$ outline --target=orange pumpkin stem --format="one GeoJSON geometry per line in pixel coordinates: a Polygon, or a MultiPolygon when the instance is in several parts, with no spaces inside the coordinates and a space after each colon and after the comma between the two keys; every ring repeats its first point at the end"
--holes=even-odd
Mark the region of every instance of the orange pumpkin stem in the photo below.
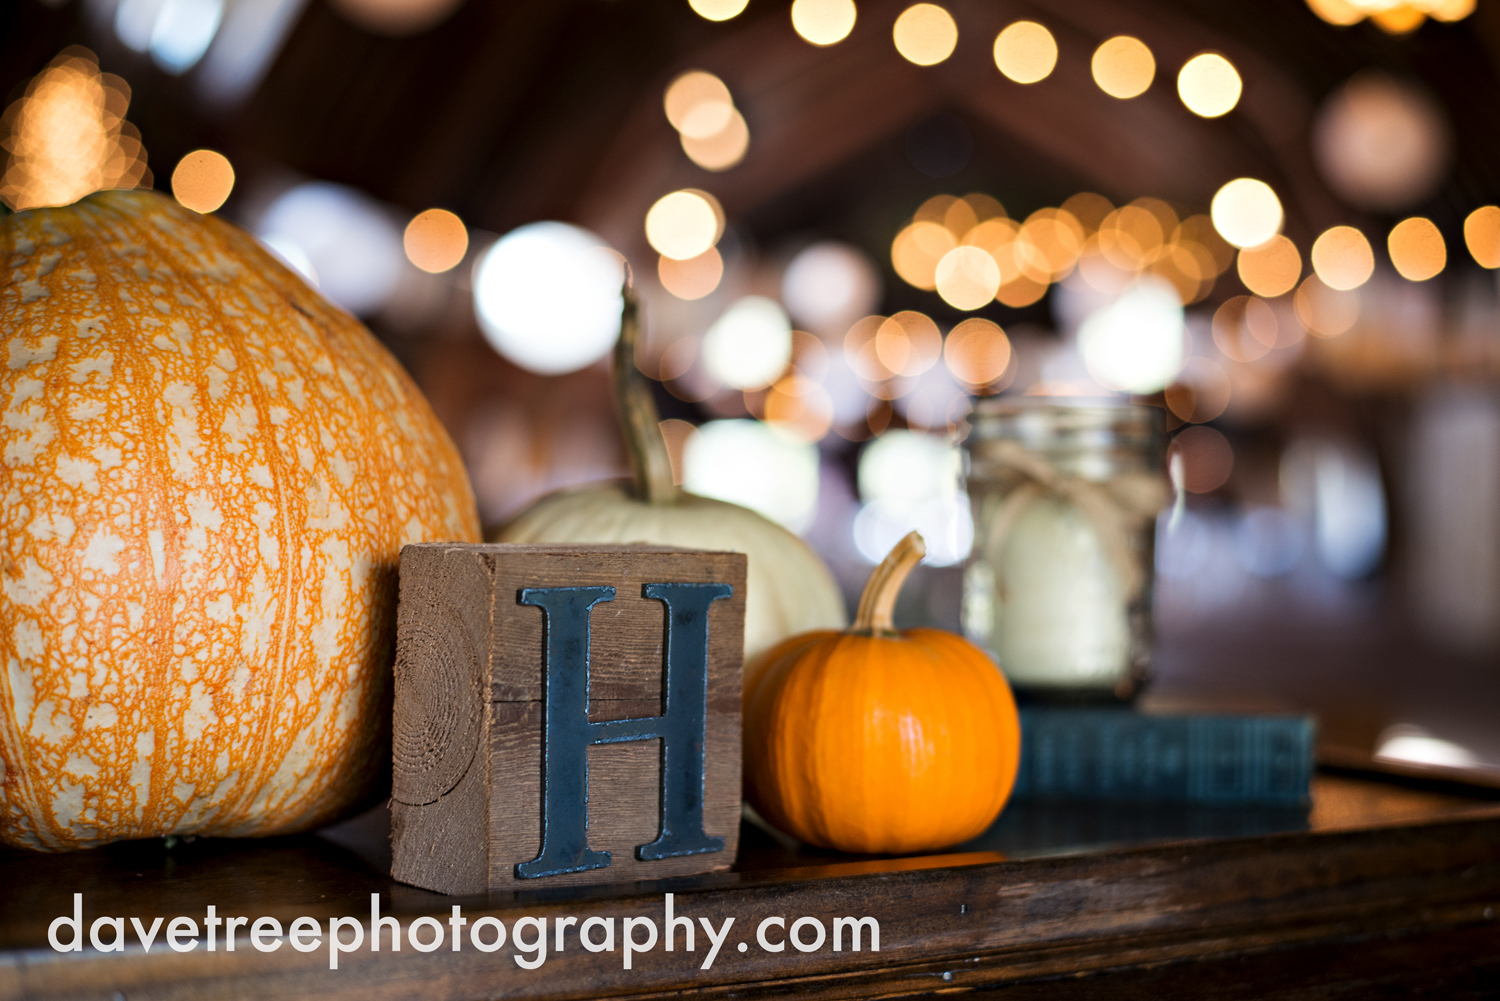
{"type": "Polygon", "coordinates": [[[894,608],[901,589],[910,573],[926,555],[925,543],[919,532],[913,531],[900,540],[870,575],[861,595],[854,622],[848,632],[861,635],[898,635],[893,618],[894,608]]]}
{"type": "Polygon", "coordinates": [[[636,364],[636,348],[639,337],[639,303],[627,277],[622,293],[623,302],[620,333],[614,353],[614,380],[625,448],[631,466],[636,496],[653,504],[672,504],[679,498],[680,490],[674,481],[670,459],[661,433],[659,413],[649,387],[636,364]]]}

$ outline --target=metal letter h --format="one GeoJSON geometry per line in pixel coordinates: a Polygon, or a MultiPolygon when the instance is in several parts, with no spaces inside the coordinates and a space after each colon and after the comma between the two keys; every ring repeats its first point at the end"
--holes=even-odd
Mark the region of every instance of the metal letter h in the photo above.
{"type": "Polygon", "coordinates": [[[587,842],[588,746],[661,738],[661,828],[657,840],[636,847],[637,859],[648,860],[722,851],[724,838],[706,836],[703,825],[709,614],[711,602],[731,597],[733,588],[724,583],[656,583],[643,586],[643,597],[664,602],[667,620],[664,666],[665,710],[663,716],[596,722],[588,720],[590,613],[595,604],[615,600],[613,586],[522,588],[518,603],[542,608],[544,614],[545,692],[543,752],[543,844],[537,859],[515,866],[517,878],[535,878],[608,867],[612,853],[590,849],[587,842]]]}

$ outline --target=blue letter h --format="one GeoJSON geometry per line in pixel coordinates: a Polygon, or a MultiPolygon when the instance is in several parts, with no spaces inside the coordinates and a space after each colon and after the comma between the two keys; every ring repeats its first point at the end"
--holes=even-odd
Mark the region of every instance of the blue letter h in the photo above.
{"type": "Polygon", "coordinates": [[[543,844],[537,859],[516,865],[518,878],[536,878],[610,866],[612,853],[591,850],[587,845],[588,746],[660,738],[662,742],[661,783],[661,829],[656,841],[636,847],[637,859],[646,860],[722,851],[724,839],[705,835],[703,822],[709,608],[712,602],[732,596],[732,586],[720,583],[658,583],[644,585],[643,596],[664,602],[667,616],[664,675],[665,709],[663,716],[598,722],[588,721],[590,612],[595,604],[614,600],[615,588],[606,586],[521,589],[518,603],[542,608],[544,615],[545,680],[543,804],[543,844]]]}

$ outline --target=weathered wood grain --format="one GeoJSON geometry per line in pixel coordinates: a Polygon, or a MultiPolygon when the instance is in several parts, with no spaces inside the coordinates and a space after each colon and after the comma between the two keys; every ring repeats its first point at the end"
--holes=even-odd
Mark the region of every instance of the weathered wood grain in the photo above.
{"type": "Polygon", "coordinates": [[[741,667],[745,569],[744,555],[632,546],[578,547],[432,544],[403,550],[397,652],[393,818],[393,875],[401,881],[452,894],[534,885],[596,884],[727,870],[733,861],[739,832],[741,667]],[[613,853],[608,868],[522,881],[514,867],[537,857],[541,844],[544,711],[544,615],[540,608],[517,604],[522,588],[613,586],[615,599],[595,606],[590,617],[590,720],[594,722],[662,715],[665,605],[642,594],[645,583],[729,583],[733,596],[710,605],[705,762],[705,833],[726,839],[723,852],[646,861],[635,858],[635,848],[658,837],[661,812],[661,740],[655,739],[589,748],[589,848],[613,853]]]}

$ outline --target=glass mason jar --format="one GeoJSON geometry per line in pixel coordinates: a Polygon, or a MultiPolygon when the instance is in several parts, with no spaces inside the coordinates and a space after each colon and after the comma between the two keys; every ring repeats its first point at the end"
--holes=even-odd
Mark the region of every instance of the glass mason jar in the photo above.
{"type": "Polygon", "coordinates": [[[1151,645],[1151,603],[1155,517],[1169,499],[1162,470],[1162,423],[1159,409],[1126,403],[1025,398],[981,401],[970,418],[973,428],[965,443],[968,488],[974,516],[975,545],[964,573],[962,617],[965,633],[992,656],[1018,691],[1043,699],[1088,701],[1132,698],[1147,679],[1151,645]]]}

